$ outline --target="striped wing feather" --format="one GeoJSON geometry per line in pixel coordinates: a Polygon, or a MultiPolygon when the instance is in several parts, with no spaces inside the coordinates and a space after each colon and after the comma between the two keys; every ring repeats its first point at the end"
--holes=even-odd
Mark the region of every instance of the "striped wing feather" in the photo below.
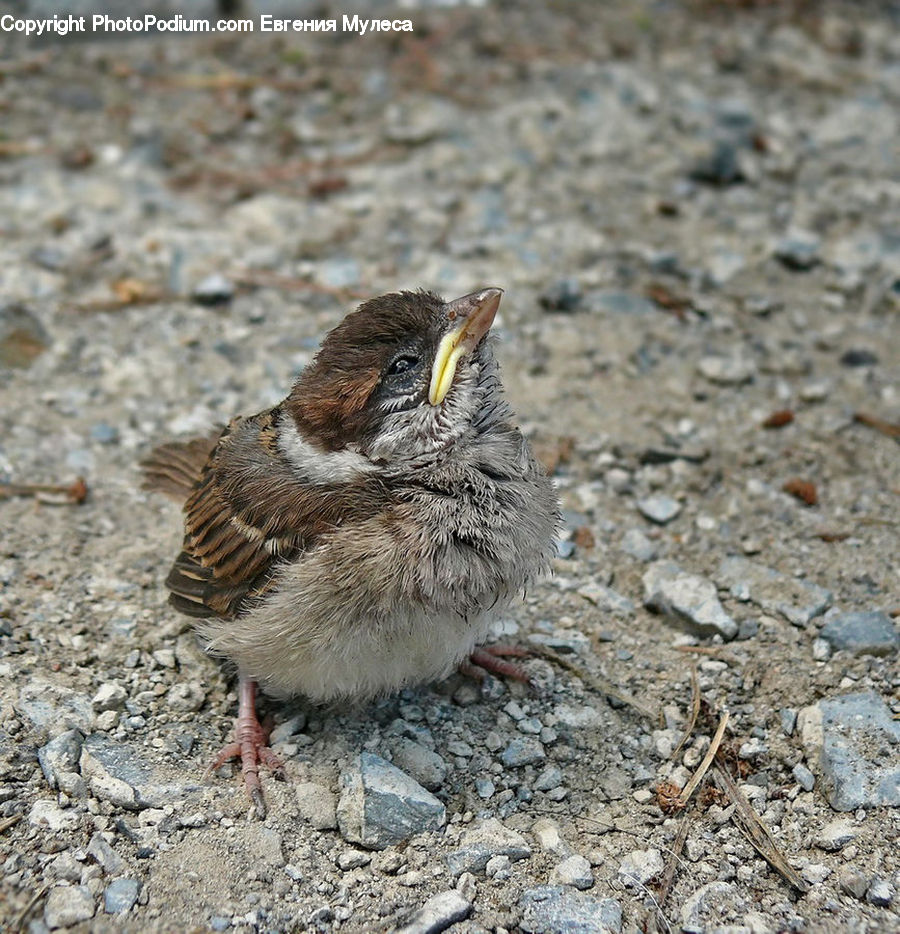
{"type": "MultiPolygon", "coordinates": [[[[245,419],[236,419],[224,430],[197,473],[184,506],[185,532],[183,547],[166,580],[172,605],[189,616],[235,618],[246,612],[275,585],[278,567],[312,546],[324,533],[342,523],[349,516],[368,517],[384,503],[382,491],[372,481],[330,486],[305,484],[277,447],[277,423],[279,408],[245,419]]],[[[189,473],[191,461],[183,446],[165,444],[150,456],[156,489],[178,485],[189,473]]],[[[200,440],[185,443],[195,452],[200,450],[200,440]]]]}

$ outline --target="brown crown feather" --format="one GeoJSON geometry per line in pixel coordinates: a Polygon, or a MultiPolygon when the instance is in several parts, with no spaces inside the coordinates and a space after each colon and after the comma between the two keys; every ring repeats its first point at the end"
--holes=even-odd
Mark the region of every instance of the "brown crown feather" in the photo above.
{"type": "Polygon", "coordinates": [[[367,409],[367,404],[385,369],[399,348],[417,338],[424,340],[433,356],[441,335],[443,300],[434,293],[405,291],[384,295],[364,303],[328,334],[312,363],[302,373],[285,403],[285,409],[294,419],[302,434],[328,451],[338,450],[356,441],[366,433],[374,414],[367,409]]]}

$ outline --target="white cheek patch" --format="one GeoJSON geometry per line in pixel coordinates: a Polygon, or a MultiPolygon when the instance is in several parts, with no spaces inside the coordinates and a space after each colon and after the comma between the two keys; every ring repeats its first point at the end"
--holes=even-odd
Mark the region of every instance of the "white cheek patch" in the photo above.
{"type": "Polygon", "coordinates": [[[365,474],[373,472],[377,468],[368,458],[356,451],[348,449],[334,452],[325,452],[303,438],[293,421],[286,417],[280,421],[279,429],[278,448],[304,481],[317,485],[350,482],[365,474]]]}

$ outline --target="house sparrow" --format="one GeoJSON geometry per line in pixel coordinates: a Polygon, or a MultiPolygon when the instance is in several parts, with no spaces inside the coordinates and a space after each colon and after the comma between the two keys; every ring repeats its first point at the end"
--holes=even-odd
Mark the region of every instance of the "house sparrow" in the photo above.
{"type": "Polygon", "coordinates": [[[278,765],[255,714],[256,686],[277,697],[303,693],[314,702],[371,697],[444,676],[465,660],[508,675],[522,671],[478,645],[492,621],[549,564],[560,511],[554,488],[511,419],[488,334],[503,292],[491,287],[448,302],[427,291],[390,293],[364,303],[332,330],[283,403],[251,417],[235,418],[218,436],[162,445],[144,462],[145,486],[184,500],[184,544],[166,581],[173,607],[193,617],[208,652],[232,661],[240,675],[236,741],[223,750],[216,764],[240,755],[245,786],[253,804],[264,814],[257,764],[278,765]]]}

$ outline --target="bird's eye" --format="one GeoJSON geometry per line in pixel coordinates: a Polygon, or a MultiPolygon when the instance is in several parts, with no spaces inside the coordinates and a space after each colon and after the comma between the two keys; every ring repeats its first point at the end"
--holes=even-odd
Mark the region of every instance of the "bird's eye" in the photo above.
{"type": "Polygon", "coordinates": [[[411,355],[404,355],[395,359],[391,364],[387,371],[388,375],[396,375],[404,373],[419,365],[419,358],[411,355]]]}

